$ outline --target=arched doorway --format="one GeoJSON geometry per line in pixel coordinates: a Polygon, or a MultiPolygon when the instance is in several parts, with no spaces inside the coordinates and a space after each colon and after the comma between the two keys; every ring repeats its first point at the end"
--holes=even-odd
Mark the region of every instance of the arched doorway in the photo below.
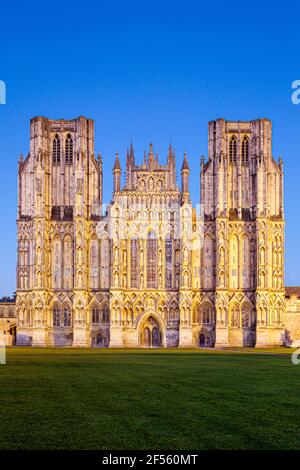
{"type": "Polygon", "coordinates": [[[162,347],[162,334],[159,325],[157,321],[154,317],[150,315],[141,325],[140,330],[140,346],[145,347],[162,347]]]}
{"type": "Polygon", "coordinates": [[[200,333],[199,338],[199,346],[201,347],[205,347],[205,335],[202,333],[200,333]]]}
{"type": "Polygon", "coordinates": [[[107,348],[108,346],[108,338],[102,334],[100,333],[99,333],[95,336],[94,337],[93,342],[93,346],[96,348],[107,348]]]}
{"type": "Polygon", "coordinates": [[[198,334],[196,341],[196,343],[198,339],[198,347],[203,348],[210,348],[214,347],[215,341],[215,333],[213,329],[201,329],[198,334]]]}

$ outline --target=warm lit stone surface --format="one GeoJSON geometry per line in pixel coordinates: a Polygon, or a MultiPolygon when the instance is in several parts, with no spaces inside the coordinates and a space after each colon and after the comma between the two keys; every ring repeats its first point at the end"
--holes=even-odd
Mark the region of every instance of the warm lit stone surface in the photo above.
{"type": "Polygon", "coordinates": [[[152,145],[140,164],[136,163],[132,144],[127,152],[125,184],[121,184],[122,172],[118,153],[113,168],[114,191],[111,203],[104,214],[102,196],[102,158],[94,156],[94,121],[81,117],[68,121],[35,117],[30,122],[30,153],[19,161],[17,310],[18,320],[17,344],[39,346],[153,347],[246,346],[277,346],[300,337],[300,325],[297,300],[289,299],[287,309],[283,281],[284,257],[283,164],[272,157],[272,123],[266,119],[244,122],[229,122],[222,119],[208,123],[208,160],[202,158],[200,171],[201,197],[200,211],[192,208],[189,190],[189,168],[187,156],[184,155],[181,171],[181,188],[177,185],[175,153],[170,145],[165,164],[160,163],[152,145]]]}

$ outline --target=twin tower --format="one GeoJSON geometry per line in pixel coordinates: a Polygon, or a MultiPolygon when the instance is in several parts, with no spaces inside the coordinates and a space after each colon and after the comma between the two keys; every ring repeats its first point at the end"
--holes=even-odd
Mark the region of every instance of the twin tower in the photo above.
{"type": "Polygon", "coordinates": [[[121,184],[121,165],[117,153],[113,169],[113,196],[104,213],[102,197],[103,177],[101,156],[96,157],[94,151],[94,121],[83,117],[72,120],[52,120],[38,116],[30,122],[30,150],[26,158],[20,157],[18,177],[18,221],[17,312],[18,319],[17,344],[38,346],[119,347],[238,347],[282,345],[285,337],[284,242],[283,174],[282,159],[276,162],[272,154],[272,123],[266,119],[232,122],[219,119],[208,124],[208,158],[200,160],[200,210],[193,209],[189,191],[189,166],[187,156],[183,156],[180,188],[176,176],[176,161],[173,149],[169,147],[165,164],[161,163],[151,144],[148,152],[137,163],[132,144],[127,151],[125,183],[121,184]]]}

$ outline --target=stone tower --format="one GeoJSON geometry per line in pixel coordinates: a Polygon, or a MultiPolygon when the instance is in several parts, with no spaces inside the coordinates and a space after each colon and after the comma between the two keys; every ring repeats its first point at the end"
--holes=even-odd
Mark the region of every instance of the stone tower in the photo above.
{"type": "MultiPolygon", "coordinates": [[[[17,297],[18,327],[17,344],[48,345],[86,345],[89,322],[85,314],[90,300],[90,286],[93,281],[96,289],[108,287],[108,281],[100,281],[100,267],[97,259],[92,281],[89,270],[93,245],[93,235],[96,221],[100,220],[102,215],[102,158],[94,159],[94,124],[92,120],[82,117],[72,120],[51,120],[41,117],[31,119],[30,128],[30,150],[26,158],[20,157],[18,177],[19,194],[18,205],[18,244],[17,297]]],[[[96,251],[97,258],[99,246],[96,251]]]]}
{"type": "Polygon", "coordinates": [[[284,223],[283,200],[283,168],[281,158],[277,164],[272,155],[272,125],[270,120],[263,119],[247,122],[230,122],[220,119],[209,123],[208,150],[208,163],[201,162],[201,194],[202,214],[204,222],[204,239],[202,281],[201,290],[209,296],[216,312],[215,346],[259,346],[283,344],[283,317],[285,306],[284,283],[284,223]]]}

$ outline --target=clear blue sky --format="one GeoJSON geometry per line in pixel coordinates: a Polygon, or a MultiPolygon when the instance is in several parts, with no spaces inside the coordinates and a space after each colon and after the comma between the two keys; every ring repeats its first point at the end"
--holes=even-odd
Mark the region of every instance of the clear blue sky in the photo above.
{"type": "Polygon", "coordinates": [[[15,288],[16,240],[17,162],[20,151],[27,154],[29,145],[29,119],[37,114],[53,118],[72,118],[83,114],[96,120],[96,153],[101,152],[104,160],[104,200],[110,200],[112,184],[111,170],[115,151],[119,151],[123,164],[126,148],[132,139],[139,159],[151,140],[161,157],[165,158],[171,137],[180,167],[183,151],[187,152],[191,169],[191,190],[194,205],[199,201],[199,158],[202,153],[207,154],[207,121],[220,117],[230,120],[248,120],[260,117],[267,117],[273,120],[273,152],[275,157],[283,155],[285,168],[286,248],[286,284],[300,285],[299,211],[300,163],[300,105],[296,106],[291,103],[291,82],[300,78],[300,24],[299,3],[252,1],[211,2],[191,1],[74,1],[52,2],[2,2],[0,36],[1,43],[0,79],[7,83],[7,105],[0,105],[1,205],[0,255],[0,295],[11,294],[15,288]]]}

